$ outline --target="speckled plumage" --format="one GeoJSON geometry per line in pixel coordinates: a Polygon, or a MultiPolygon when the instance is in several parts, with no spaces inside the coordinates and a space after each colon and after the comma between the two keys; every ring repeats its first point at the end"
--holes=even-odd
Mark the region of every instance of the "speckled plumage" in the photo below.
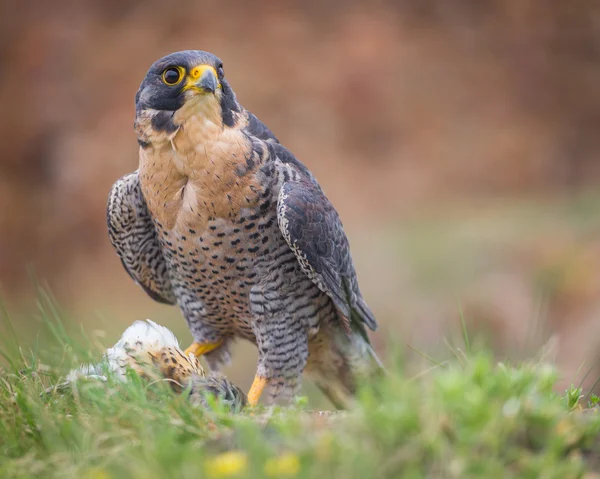
{"type": "Polygon", "coordinates": [[[296,390],[301,373],[305,369],[336,404],[342,405],[356,388],[356,377],[380,369],[380,364],[370,346],[364,325],[375,330],[375,319],[361,296],[349,248],[339,216],[311,174],[254,115],[242,108],[222,74],[220,59],[203,52],[187,51],[168,56],[153,64],[137,95],[136,129],[140,146],[140,169],[116,182],[109,196],[108,221],[110,238],[128,273],[153,299],[179,305],[197,343],[222,343],[205,356],[213,369],[229,359],[228,344],[238,336],[258,345],[259,355],[257,374],[268,379],[272,398],[289,398],[296,390]],[[175,65],[189,72],[198,65],[209,65],[217,80],[208,91],[182,85],[179,92],[161,87],[156,75],[175,65]]]}
{"type": "Polygon", "coordinates": [[[106,351],[98,364],[84,365],[70,372],[66,382],[49,388],[45,393],[63,392],[71,387],[74,382],[82,377],[104,381],[108,380],[105,374],[112,374],[117,380],[126,381],[128,369],[133,370],[141,377],[149,381],[167,380],[172,389],[178,393],[188,392],[191,402],[204,407],[209,407],[208,397],[213,397],[235,412],[241,410],[247,403],[246,395],[236,386],[224,376],[218,373],[207,374],[196,357],[191,354],[187,355],[180,349],[177,339],[170,330],[150,320],[136,321],[126,329],[117,343],[106,351]]]}

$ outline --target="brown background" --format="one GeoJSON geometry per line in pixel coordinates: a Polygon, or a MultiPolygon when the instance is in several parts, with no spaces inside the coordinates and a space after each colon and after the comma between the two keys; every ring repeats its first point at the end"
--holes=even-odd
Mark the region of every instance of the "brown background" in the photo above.
{"type": "MultiPolygon", "coordinates": [[[[107,345],[134,319],[148,317],[174,328],[185,344],[190,337],[177,310],[154,304],[130,281],[108,243],[104,215],[107,192],[116,178],[136,168],[137,145],[133,131],[134,95],[149,65],[160,56],[185,48],[212,51],[224,61],[226,75],[243,105],[258,115],[295,154],[312,169],[344,219],[364,293],[383,326],[373,339],[382,352],[389,337],[444,358],[451,354],[443,339],[453,340],[460,328],[457,300],[461,305],[472,335],[482,334],[500,357],[527,358],[549,345],[547,358],[561,367],[561,386],[580,379],[596,361],[600,334],[600,161],[600,3],[591,1],[547,2],[540,0],[419,0],[404,2],[283,2],[183,1],[22,2],[3,0],[0,11],[0,289],[24,340],[46,333],[36,314],[34,287],[28,269],[54,292],[72,327],[80,324],[107,345]]],[[[252,370],[239,356],[256,354],[243,345],[229,374],[246,387],[252,370]]],[[[585,380],[590,385],[598,375],[595,371],[585,380]]]]}

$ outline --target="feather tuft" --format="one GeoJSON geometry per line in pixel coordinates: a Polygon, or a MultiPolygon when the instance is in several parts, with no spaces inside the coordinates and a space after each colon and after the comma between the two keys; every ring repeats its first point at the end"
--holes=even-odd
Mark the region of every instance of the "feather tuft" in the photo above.
{"type": "Polygon", "coordinates": [[[217,374],[206,375],[197,357],[191,353],[187,355],[180,349],[178,341],[174,334],[167,328],[148,319],[144,321],[136,321],[126,329],[117,343],[106,351],[98,364],[85,364],[71,371],[64,382],[46,390],[45,394],[67,391],[79,378],[84,378],[107,381],[107,371],[117,379],[125,382],[127,369],[132,369],[145,379],[167,379],[175,392],[181,393],[190,385],[190,398],[193,404],[209,407],[206,396],[212,396],[235,412],[244,407],[247,401],[246,395],[223,375],[217,374]]]}

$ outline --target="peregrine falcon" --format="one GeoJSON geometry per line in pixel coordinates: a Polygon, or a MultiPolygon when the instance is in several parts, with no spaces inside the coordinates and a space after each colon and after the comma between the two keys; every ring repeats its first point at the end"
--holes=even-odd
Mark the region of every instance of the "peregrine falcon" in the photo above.
{"type": "Polygon", "coordinates": [[[154,300],[179,306],[195,340],[186,351],[205,356],[212,370],[230,359],[229,345],[237,337],[256,343],[259,355],[255,378],[248,394],[249,403],[255,405],[267,385],[270,399],[288,401],[297,391],[301,374],[305,371],[339,408],[347,405],[356,389],[358,379],[382,370],[381,364],[370,345],[366,328],[376,330],[377,323],[360,292],[348,242],[339,215],[309,170],[288,151],[257,117],[242,107],[224,76],[223,62],[212,54],[200,51],[181,51],[159,59],[150,67],[135,97],[136,110],[135,129],[139,145],[139,168],[115,182],[109,194],[107,217],[110,240],[128,273],[154,300]]]}

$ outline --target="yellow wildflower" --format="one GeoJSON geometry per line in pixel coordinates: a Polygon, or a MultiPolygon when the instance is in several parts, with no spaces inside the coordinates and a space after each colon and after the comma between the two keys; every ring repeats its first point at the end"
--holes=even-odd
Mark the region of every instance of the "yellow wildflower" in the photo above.
{"type": "Polygon", "coordinates": [[[247,467],[248,459],[246,453],[239,451],[232,451],[220,454],[206,461],[205,468],[207,475],[212,478],[219,478],[232,477],[237,475],[244,471],[247,467]]]}
{"type": "Polygon", "coordinates": [[[110,479],[111,476],[110,476],[108,472],[101,468],[95,467],[89,469],[85,472],[83,477],[86,479],[110,479]]]}
{"type": "Polygon", "coordinates": [[[277,457],[268,459],[265,464],[264,469],[267,476],[271,477],[292,476],[296,476],[300,469],[300,462],[297,456],[292,453],[287,453],[277,457]]]}
{"type": "Polygon", "coordinates": [[[316,455],[318,459],[323,460],[328,459],[331,453],[332,445],[334,441],[334,435],[330,432],[326,432],[321,435],[318,441],[318,445],[316,449],[316,455]]]}

